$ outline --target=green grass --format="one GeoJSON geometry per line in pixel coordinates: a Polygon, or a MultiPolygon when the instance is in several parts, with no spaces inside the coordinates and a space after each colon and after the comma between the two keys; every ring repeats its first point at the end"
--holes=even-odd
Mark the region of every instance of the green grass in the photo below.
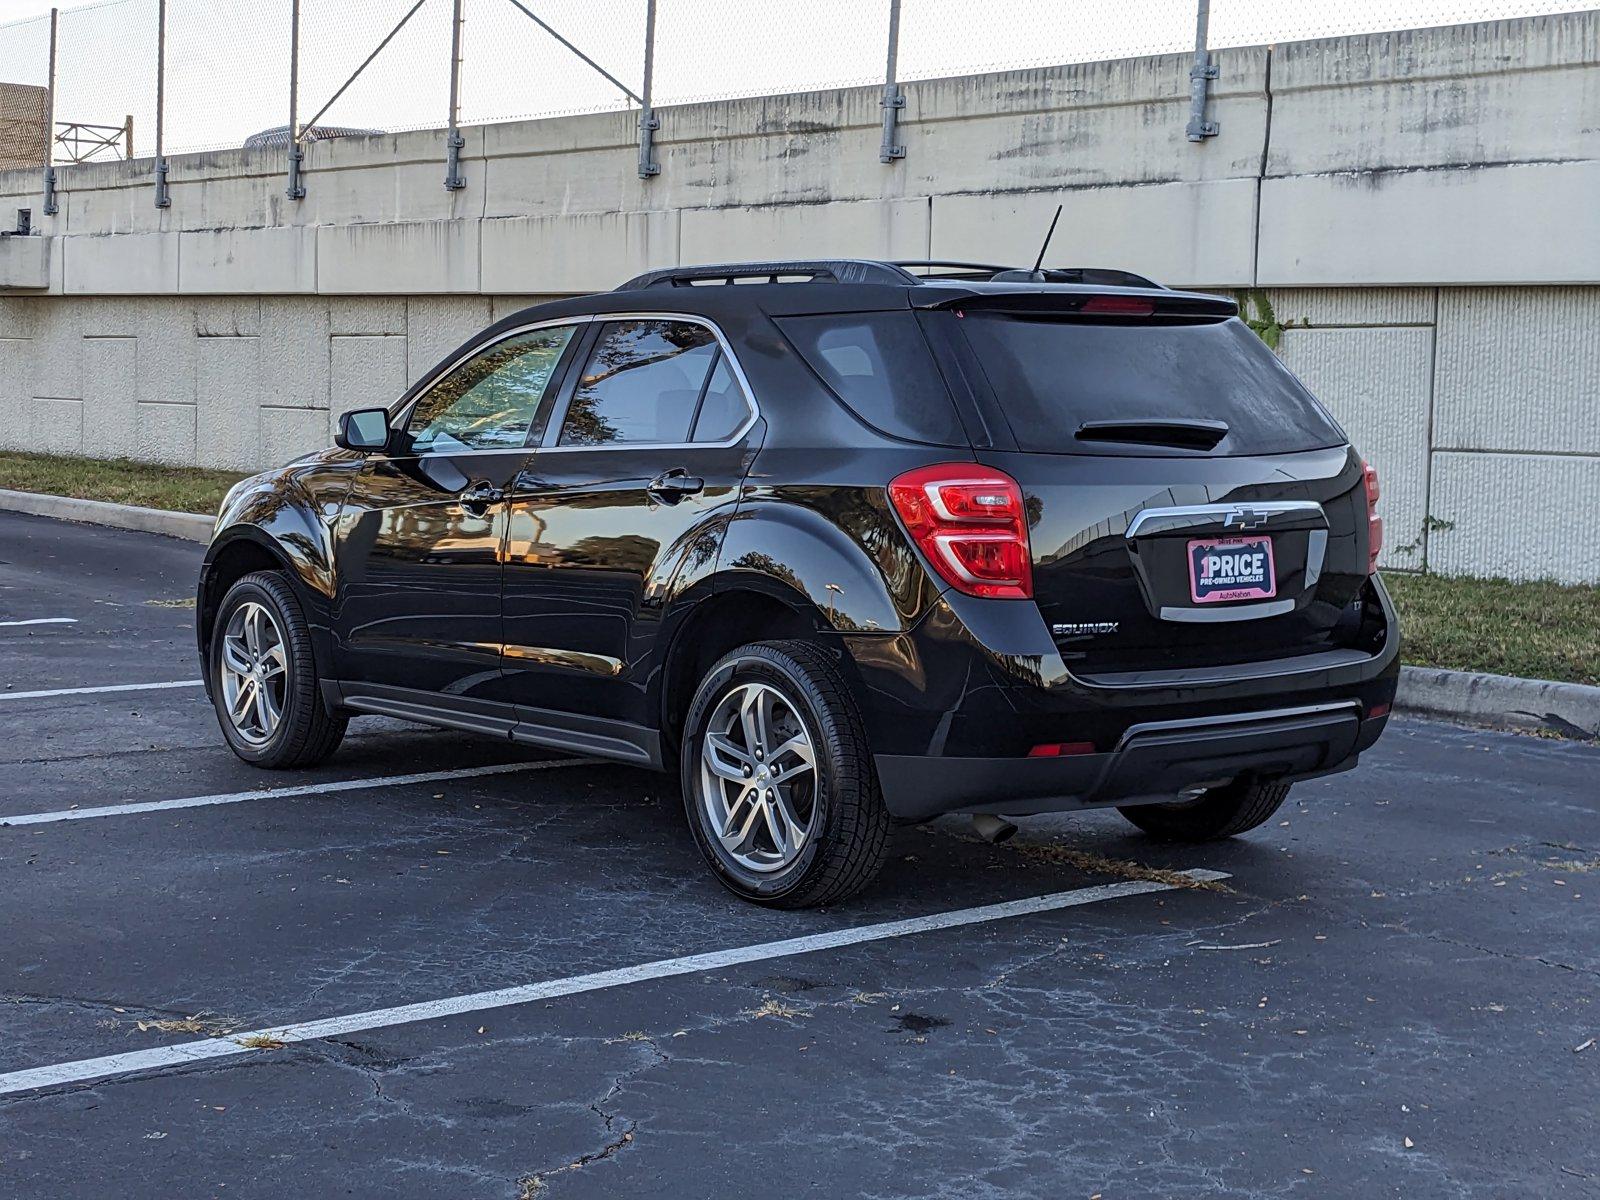
{"type": "Polygon", "coordinates": [[[1547,582],[1517,583],[1502,579],[1482,580],[1385,571],[1383,577],[1401,617],[1403,661],[1410,664],[1600,685],[1600,587],[1568,586],[1547,582]]]}
{"type": "Polygon", "coordinates": [[[0,451],[0,488],[96,500],[207,515],[215,514],[226,491],[246,473],[146,464],[123,459],[107,460],[0,451]]]}

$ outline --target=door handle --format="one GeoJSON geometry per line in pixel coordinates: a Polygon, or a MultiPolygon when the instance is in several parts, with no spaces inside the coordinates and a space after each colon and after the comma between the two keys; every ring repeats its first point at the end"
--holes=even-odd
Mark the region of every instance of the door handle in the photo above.
{"type": "Polygon", "coordinates": [[[499,502],[504,498],[503,490],[485,481],[477,481],[471,484],[458,495],[458,502],[461,508],[475,516],[483,516],[489,505],[499,502]]]}
{"type": "Polygon", "coordinates": [[[666,472],[658,476],[648,485],[646,490],[651,497],[666,503],[675,503],[685,497],[700,493],[704,488],[704,482],[702,478],[690,476],[684,469],[678,468],[666,472]]]}

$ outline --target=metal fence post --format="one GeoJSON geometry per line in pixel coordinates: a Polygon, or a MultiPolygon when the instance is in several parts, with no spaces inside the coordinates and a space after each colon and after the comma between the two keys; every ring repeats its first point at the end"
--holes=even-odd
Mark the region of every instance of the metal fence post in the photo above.
{"type": "Polygon", "coordinates": [[[1186,138],[1192,142],[1200,142],[1219,133],[1219,123],[1204,118],[1210,81],[1218,77],[1218,67],[1211,62],[1207,44],[1210,0],[1197,0],[1197,21],[1195,50],[1190,74],[1191,108],[1189,121],[1186,128],[1186,138]]]}
{"type": "Polygon", "coordinates": [[[53,167],[53,150],[55,142],[55,109],[58,19],[58,10],[52,7],[50,14],[48,73],[45,118],[45,141],[43,171],[43,214],[51,216],[58,214],[58,206],[56,198],[56,177],[53,167]]]}
{"type": "Polygon", "coordinates": [[[168,166],[164,151],[164,100],[167,0],[158,0],[157,93],[156,97],[155,164],[156,191],[154,203],[157,208],[169,208],[171,203],[167,182],[168,166]]]}
{"type": "Polygon", "coordinates": [[[660,127],[660,121],[653,108],[653,72],[657,7],[656,0],[647,0],[646,29],[639,135],[638,176],[644,180],[659,174],[661,169],[654,155],[654,136],[660,127]]]}
{"type": "Polygon", "coordinates": [[[307,193],[301,179],[304,154],[298,117],[298,82],[301,4],[300,0],[292,0],[291,13],[290,69],[289,80],[289,115],[288,170],[286,190],[287,197],[293,200],[303,199],[307,193]]]}
{"type": "Polygon", "coordinates": [[[905,107],[906,99],[897,82],[897,62],[901,6],[900,0],[890,0],[886,74],[881,104],[883,110],[882,121],[882,139],[880,149],[880,162],[887,164],[905,157],[905,146],[897,142],[898,113],[905,107]]]}
{"type": "Polygon", "coordinates": [[[460,173],[460,152],[466,143],[459,130],[459,98],[463,9],[463,0],[454,0],[453,7],[449,110],[449,126],[447,138],[447,174],[443,185],[449,190],[460,190],[465,188],[466,182],[460,173]]]}

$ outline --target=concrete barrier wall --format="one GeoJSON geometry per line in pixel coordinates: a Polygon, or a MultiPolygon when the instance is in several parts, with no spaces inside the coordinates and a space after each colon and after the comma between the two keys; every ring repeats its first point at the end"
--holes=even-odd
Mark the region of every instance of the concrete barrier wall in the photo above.
{"type": "Polygon", "coordinates": [[[1128,267],[1179,286],[1256,289],[1285,327],[1280,353],[1328,403],[1384,473],[1389,565],[1600,583],[1600,533],[1562,517],[1600,505],[1600,16],[1592,13],[1221,51],[1209,111],[1222,133],[1200,145],[1186,141],[1189,59],[1169,56],[906,84],[905,160],[880,164],[878,90],[869,88],[694,105],[662,111],[658,178],[637,179],[634,115],[603,114],[466,129],[465,190],[445,191],[442,133],[427,131],[310,145],[304,201],[285,198],[283,150],[240,150],[172,159],[170,209],[154,208],[150,161],[60,168],[60,214],[43,219],[37,171],[0,173],[0,228],[16,207],[31,207],[41,236],[0,239],[0,445],[257,467],[323,442],[338,411],[388,399],[468,333],[533,296],[601,289],[652,265],[746,257],[849,255],[1030,261],[1056,203],[1066,207],[1050,261],[1128,267]]]}

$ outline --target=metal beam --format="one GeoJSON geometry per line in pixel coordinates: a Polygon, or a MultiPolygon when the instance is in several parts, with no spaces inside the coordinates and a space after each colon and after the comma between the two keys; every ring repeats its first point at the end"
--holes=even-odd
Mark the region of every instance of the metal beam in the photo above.
{"type": "Polygon", "coordinates": [[[1210,0],[1197,0],[1196,39],[1193,61],[1190,73],[1191,107],[1190,118],[1186,128],[1187,139],[1194,143],[1219,134],[1219,124],[1214,121],[1207,121],[1205,115],[1210,80],[1217,78],[1218,68],[1211,61],[1208,49],[1208,31],[1210,0]]]}
{"type": "Polygon", "coordinates": [[[901,0],[891,0],[890,5],[886,73],[882,97],[880,101],[882,109],[882,139],[880,147],[880,162],[887,164],[905,157],[905,146],[898,142],[898,116],[907,101],[897,82],[897,62],[901,7],[901,0]]]}
{"type": "Polygon", "coordinates": [[[459,129],[459,100],[463,11],[463,0],[453,0],[451,61],[450,72],[449,116],[447,142],[447,172],[444,185],[449,191],[465,189],[466,182],[460,173],[460,152],[465,143],[459,129]]]}
{"type": "Polygon", "coordinates": [[[57,57],[58,9],[52,7],[50,15],[48,71],[45,122],[45,142],[43,172],[43,213],[52,217],[59,212],[56,197],[56,177],[53,167],[53,153],[55,141],[55,106],[57,57]]]}
{"type": "Polygon", "coordinates": [[[156,190],[154,203],[157,208],[169,208],[171,203],[167,179],[168,167],[164,152],[164,101],[167,0],[158,0],[158,40],[155,151],[155,172],[156,190]]]}
{"type": "Polygon", "coordinates": [[[291,10],[290,73],[289,77],[288,168],[286,188],[286,196],[294,201],[305,198],[306,191],[301,178],[304,154],[301,142],[298,112],[298,90],[301,11],[301,0],[292,0],[291,10]]]}
{"type": "Polygon", "coordinates": [[[647,0],[645,51],[643,69],[643,93],[640,104],[638,176],[644,180],[659,174],[661,169],[654,156],[654,135],[660,128],[660,121],[654,110],[652,100],[655,37],[657,9],[656,0],[647,0]]]}

